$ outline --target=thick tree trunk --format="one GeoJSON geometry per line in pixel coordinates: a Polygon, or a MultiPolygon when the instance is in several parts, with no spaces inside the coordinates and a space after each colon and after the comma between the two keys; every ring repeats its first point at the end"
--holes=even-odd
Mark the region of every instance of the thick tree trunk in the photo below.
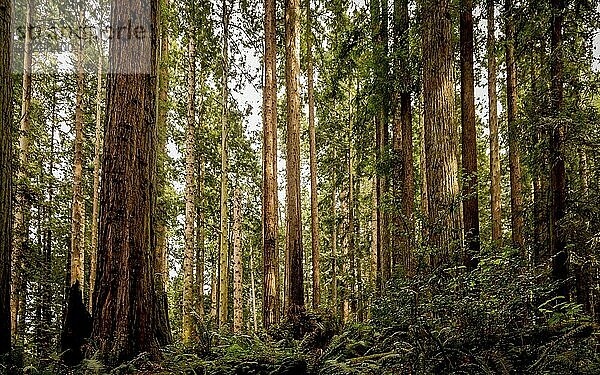
{"type": "Polygon", "coordinates": [[[280,290],[279,292],[278,229],[277,147],[277,109],[276,32],[276,0],[265,0],[265,20],[264,80],[263,103],[263,208],[263,310],[263,324],[266,329],[279,322],[280,290]]]}
{"type": "Polygon", "coordinates": [[[509,149],[509,160],[511,195],[511,213],[512,235],[512,245],[521,251],[522,256],[525,256],[524,237],[524,227],[521,166],[520,157],[520,148],[516,126],[517,104],[517,80],[516,65],[514,53],[515,47],[515,33],[513,17],[513,9],[512,0],[506,0],[505,5],[505,10],[507,15],[506,26],[506,56],[507,78],[507,111],[508,127],[509,149]]]}
{"type": "Polygon", "coordinates": [[[194,333],[193,311],[194,301],[194,276],[193,271],[194,265],[195,241],[195,212],[196,214],[195,201],[196,197],[195,172],[196,165],[195,154],[196,110],[195,102],[196,98],[196,50],[195,35],[192,31],[188,36],[188,87],[187,120],[185,148],[186,168],[185,203],[185,229],[184,231],[185,243],[183,263],[183,300],[182,323],[182,340],[184,345],[188,346],[192,344],[194,333]]]}
{"type": "Polygon", "coordinates": [[[429,245],[433,248],[432,265],[437,266],[447,262],[450,256],[454,257],[461,244],[461,225],[459,197],[456,124],[454,97],[451,21],[447,16],[449,10],[449,0],[425,0],[423,8],[423,76],[425,143],[427,181],[435,182],[427,185],[428,193],[429,229],[429,245]]]}
{"type": "Polygon", "coordinates": [[[18,325],[24,321],[24,310],[20,308],[25,302],[25,291],[26,282],[23,278],[24,268],[24,258],[28,245],[29,226],[27,220],[29,213],[29,204],[27,200],[25,191],[29,177],[28,164],[30,141],[30,113],[32,90],[32,25],[35,11],[34,0],[28,0],[26,14],[23,67],[21,114],[19,144],[19,169],[17,173],[17,181],[22,182],[21,188],[17,189],[16,196],[14,231],[14,244],[12,256],[11,281],[12,292],[11,297],[11,326],[14,342],[19,343],[22,329],[18,325]]]}
{"type": "Polygon", "coordinates": [[[460,23],[460,51],[461,73],[461,111],[462,133],[462,161],[463,183],[462,187],[463,201],[463,216],[464,234],[466,245],[466,252],[463,257],[463,264],[469,269],[474,269],[477,265],[477,260],[480,248],[479,227],[478,171],[477,133],[475,119],[475,102],[473,56],[473,0],[461,0],[460,23]]]}
{"type": "MultiPolygon", "coordinates": [[[[100,201],[101,206],[96,286],[94,293],[93,328],[92,338],[98,347],[100,358],[108,364],[113,364],[130,359],[142,352],[148,352],[154,358],[161,356],[158,349],[157,305],[154,280],[154,268],[151,241],[153,234],[152,220],[153,210],[153,186],[156,157],[156,63],[157,41],[155,33],[147,33],[148,37],[133,41],[110,40],[110,72],[107,88],[107,103],[100,201]]],[[[146,6],[131,0],[112,0],[111,25],[115,29],[133,19],[140,22],[139,27],[156,29],[158,1],[152,1],[146,6]]]]}
{"type": "Polygon", "coordinates": [[[230,10],[227,7],[227,0],[223,0],[222,10],[223,8],[222,20],[223,26],[222,67],[222,102],[221,125],[221,171],[220,234],[219,277],[219,301],[218,305],[219,317],[219,326],[222,327],[226,325],[228,321],[229,265],[228,232],[228,213],[227,209],[228,191],[228,178],[227,180],[228,166],[227,135],[228,125],[228,67],[229,63],[228,59],[229,15],[230,10]]]}
{"type": "Polygon", "coordinates": [[[299,83],[300,61],[300,43],[299,33],[300,13],[299,0],[286,0],[285,4],[286,76],[287,111],[286,168],[286,220],[287,224],[286,239],[286,250],[289,260],[288,269],[286,269],[286,296],[288,302],[287,318],[294,319],[300,313],[304,311],[303,254],[301,208],[300,175],[300,106],[299,83]]]}
{"type": "Polygon", "coordinates": [[[565,235],[561,229],[566,210],[566,195],[567,195],[564,148],[565,138],[565,122],[560,118],[563,106],[563,56],[562,45],[563,13],[565,6],[564,0],[550,0],[552,8],[551,43],[551,71],[552,107],[554,118],[550,141],[551,175],[550,187],[552,198],[550,221],[550,253],[552,257],[552,273],[553,279],[561,283],[557,292],[558,295],[569,298],[569,288],[566,282],[569,273],[568,254],[566,246],[565,235]]]}
{"type": "Polygon", "coordinates": [[[243,327],[243,265],[242,242],[242,235],[241,198],[241,193],[238,186],[234,192],[233,223],[233,306],[233,334],[241,334],[243,327]]]}
{"type": "Polygon", "coordinates": [[[488,119],[488,123],[490,135],[490,165],[491,179],[490,184],[491,206],[492,234],[492,241],[501,247],[502,233],[501,190],[501,172],[500,159],[499,132],[497,108],[497,71],[496,60],[495,13],[495,4],[494,0],[487,0],[487,68],[488,90],[488,102],[489,108],[488,119]]]}
{"type": "Polygon", "coordinates": [[[320,292],[320,267],[319,263],[320,255],[320,247],[318,203],[317,174],[316,130],[315,127],[315,111],[314,88],[314,73],[312,49],[312,24],[310,0],[306,0],[307,6],[307,64],[308,86],[309,124],[310,162],[311,190],[311,228],[312,250],[312,306],[314,311],[319,309],[321,295],[320,292]]]}
{"type": "Polygon", "coordinates": [[[415,271],[414,240],[414,183],[412,121],[411,90],[411,80],[409,66],[410,57],[409,40],[409,12],[407,0],[394,0],[394,41],[396,58],[394,62],[398,91],[395,95],[395,101],[393,149],[395,158],[394,177],[395,184],[394,189],[395,201],[397,206],[394,210],[393,224],[394,232],[392,237],[393,251],[393,262],[394,268],[401,271],[404,276],[411,277],[415,271]]]}
{"type": "Polygon", "coordinates": [[[12,35],[11,31],[12,5],[12,0],[0,0],[0,113],[0,355],[10,352],[11,346],[11,321],[10,298],[11,274],[12,218],[12,128],[13,115],[12,100],[13,94],[12,87],[11,54],[12,35]]]}

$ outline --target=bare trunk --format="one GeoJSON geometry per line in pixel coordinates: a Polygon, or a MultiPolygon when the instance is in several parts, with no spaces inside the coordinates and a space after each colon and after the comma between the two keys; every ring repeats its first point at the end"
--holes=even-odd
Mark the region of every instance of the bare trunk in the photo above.
{"type": "Polygon", "coordinates": [[[238,187],[234,192],[233,215],[233,333],[238,334],[242,332],[243,326],[243,265],[242,242],[241,192],[238,187]]]}
{"type": "Polygon", "coordinates": [[[522,195],[522,177],[518,136],[515,122],[517,113],[517,81],[516,64],[514,54],[515,35],[513,18],[512,0],[506,0],[505,6],[507,14],[506,27],[506,55],[507,77],[507,108],[509,151],[510,182],[511,188],[511,213],[512,235],[512,245],[521,251],[522,256],[525,256],[524,236],[523,200],[522,195]]]}
{"type": "Polygon", "coordinates": [[[193,271],[194,265],[195,241],[195,200],[196,196],[195,173],[196,164],[195,155],[196,109],[195,105],[196,95],[196,56],[195,33],[193,32],[188,35],[188,87],[187,120],[185,148],[186,168],[185,203],[185,232],[184,230],[185,243],[183,263],[183,300],[182,323],[182,338],[183,344],[187,346],[191,345],[194,334],[193,312],[194,300],[194,276],[193,271]]]}
{"type": "Polygon", "coordinates": [[[318,310],[320,303],[320,267],[319,263],[320,253],[320,247],[318,203],[317,174],[316,137],[315,122],[314,78],[312,48],[312,24],[310,0],[307,0],[307,64],[308,86],[309,123],[310,163],[311,189],[311,218],[312,252],[312,286],[313,290],[312,297],[312,304],[313,310],[318,310]]]}
{"type": "Polygon", "coordinates": [[[551,49],[551,70],[552,110],[557,124],[552,127],[550,143],[551,177],[550,188],[552,199],[550,222],[550,253],[552,257],[552,273],[553,279],[561,283],[556,294],[565,297],[568,301],[569,295],[569,287],[566,282],[569,274],[568,253],[566,246],[565,235],[562,231],[562,221],[565,217],[567,192],[564,147],[566,130],[564,121],[560,118],[563,107],[563,54],[562,50],[563,16],[565,5],[564,0],[550,0],[552,8],[551,49]]]}
{"type": "Polygon", "coordinates": [[[252,247],[250,253],[250,267],[251,289],[251,294],[252,314],[252,318],[254,333],[258,332],[257,308],[256,303],[256,289],[255,285],[254,262],[254,252],[252,247]]]}
{"type": "Polygon", "coordinates": [[[286,251],[288,255],[289,263],[286,272],[286,297],[288,302],[287,317],[293,320],[298,314],[304,311],[303,256],[301,209],[300,174],[300,97],[299,93],[300,51],[300,36],[299,31],[300,11],[299,0],[285,0],[285,9],[286,83],[287,118],[286,161],[286,220],[287,224],[286,239],[286,251]]]}
{"type": "Polygon", "coordinates": [[[492,241],[501,247],[502,233],[501,192],[501,173],[500,160],[499,133],[497,107],[497,71],[495,50],[496,48],[495,25],[495,5],[494,0],[487,0],[487,56],[488,102],[489,108],[488,123],[490,135],[490,165],[491,179],[490,183],[491,203],[492,237],[492,241]]]}
{"type": "Polygon", "coordinates": [[[337,219],[337,205],[336,201],[337,197],[337,193],[334,185],[332,193],[332,235],[331,239],[332,251],[332,265],[331,294],[331,307],[334,317],[337,317],[338,309],[338,282],[337,269],[338,265],[337,258],[338,258],[337,251],[337,240],[338,242],[337,233],[338,226],[337,219]]]}
{"type": "MultiPolygon", "coordinates": [[[[92,338],[97,345],[100,359],[110,365],[132,358],[143,352],[148,352],[154,358],[160,357],[158,337],[157,306],[154,279],[154,269],[152,247],[153,186],[156,157],[156,102],[157,44],[156,33],[137,42],[123,43],[115,39],[110,40],[110,68],[112,73],[109,77],[107,87],[107,103],[100,200],[101,206],[96,286],[94,293],[93,328],[92,338]]],[[[136,19],[145,22],[144,27],[157,28],[158,1],[151,1],[148,7],[142,7],[126,0],[112,0],[111,24],[114,29],[125,20],[136,19]]]]}
{"type": "Polygon", "coordinates": [[[265,0],[265,39],[264,62],[263,121],[263,240],[263,323],[265,329],[279,322],[280,291],[279,286],[278,214],[277,161],[277,85],[276,80],[277,76],[276,65],[276,0],[265,0]]]}
{"type": "Polygon", "coordinates": [[[409,40],[409,12],[407,0],[394,0],[394,42],[397,57],[394,62],[399,89],[395,96],[395,102],[393,147],[395,159],[394,176],[394,199],[398,208],[394,209],[393,226],[394,232],[392,237],[393,249],[393,264],[395,269],[400,269],[403,275],[410,277],[414,274],[416,268],[414,250],[414,236],[415,232],[414,219],[414,182],[412,113],[410,85],[411,81],[409,66],[410,53],[409,40]]]}
{"type": "Polygon", "coordinates": [[[12,132],[13,111],[12,102],[13,93],[12,84],[11,59],[12,35],[11,37],[12,0],[0,0],[0,7],[0,139],[0,356],[11,351],[11,315],[10,302],[12,235],[12,132]]]}
{"type": "Polygon", "coordinates": [[[222,67],[222,94],[221,135],[221,171],[220,236],[219,277],[219,302],[218,306],[219,314],[219,326],[222,327],[226,325],[228,321],[228,303],[229,281],[229,261],[228,238],[228,213],[227,209],[228,189],[228,178],[227,180],[228,166],[227,137],[228,123],[228,48],[229,26],[229,9],[227,9],[227,0],[223,0],[223,12],[222,16],[223,28],[222,67]]]}
{"type": "MultiPolygon", "coordinates": [[[[196,310],[201,321],[203,321],[205,316],[205,300],[204,289],[205,281],[204,277],[205,267],[205,242],[206,234],[205,199],[205,165],[200,154],[198,157],[198,170],[197,175],[199,188],[198,191],[198,200],[196,216],[197,223],[196,258],[195,280],[196,300],[196,310]]],[[[201,119],[201,125],[204,120],[201,119]]]]}
{"type": "Polygon", "coordinates": [[[100,174],[101,141],[102,123],[102,95],[103,55],[102,45],[99,43],[98,54],[99,52],[97,71],[96,96],[96,113],[95,136],[94,156],[93,187],[92,219],[91,226],[91,243],[89,285],[88,311],[91,313],[93,309],[93,292],[95,285],[97,262],[98,230],[99,206],[100,174]]]}
{"type": "Polygon", "coordinates": [[[434,250],[431,261],[434,267],[448,262],[450,257],[455,257],[461,242],[461,225],[459,197],[456,125],[455,115],[452,52],[451,20],[446,16],[450,10],[449,0],[426,0],[423,12],[423,68],[424,112],[426,163],[427,181],[436,181],[427,185],[428,193],[428,218],[429,244],[434,250]]]}
{"type": "Polygon", "coordinates": [[[461,73],[461,111],[462,133],[462,165],[463,179],[462,194],[464,235],[466,244],[466,252],[463,257],[463,265],[472,270],[477,266],[477,261],[480,249],[479,226],[478,172],[477,157],[478,153],[477,146],[477,133],[475,119],[475,106],[473,48],[473,0],[461,0],[460,25],[460,51],[461,73]]]}

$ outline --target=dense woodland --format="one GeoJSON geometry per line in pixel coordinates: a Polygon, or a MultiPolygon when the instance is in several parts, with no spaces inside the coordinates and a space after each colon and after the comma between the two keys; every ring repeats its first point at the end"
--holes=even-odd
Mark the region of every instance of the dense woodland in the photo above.
{"type": "Polygon", "coordinates": [[[284,0],[0,0],[0,374],[439,374],[443,373],[560,374],[600,374],[600,3],[596,0],[284,0]]]}

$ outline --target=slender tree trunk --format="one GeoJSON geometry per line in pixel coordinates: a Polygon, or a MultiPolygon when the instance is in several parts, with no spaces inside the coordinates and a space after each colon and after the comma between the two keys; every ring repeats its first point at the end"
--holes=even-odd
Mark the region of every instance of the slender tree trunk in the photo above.
{"type": "Polygon", "coordinates": [[[233,225],[233,305],[233,332],[237,334],[241,333],[243,328],[243,265],[242,242],[242,228],[241,205],[241,194],[239,187],[234,190],[233,225]]]}
{"type": "MultiPolygon", "coordinates": [[[[380,35],[378,39],[381,45],[378,49],[380,54],[378,58],[381,63],[381,68],[378,69],[379,81],[381,85],[381,102],[379,110],[379,136],[378,151],[380,162],[383,167],[387,160],[387,149],[389,142],[389,110],[390,94],[387,82],[389,82],[389,65],[388,56],[389,52],[388,21],[388,0],[381,0],[380,35]]],[[[386,170],[380,177],[379,212],[379,218],[378,223],[380,227],[379,231],[380,235],[381,290],[383,291],[385,285],[391,277],[391,263],[392,265],[390,242],[390,213],[386,205],[388,198],[390,187],[389,174],[386,170]]]]}
{"type": "MultiPolygon", "coordinates": [[[[136,42],[123,42],[113,38],[110,42],[110,73],[107,86],[107,103],[100,200],[101,207],[96,285],[94,293],[93,328],[93,339],[99,350],[99,356],[105,363],[110,365],[130,359],[143,352],[148,352],[154,358],[160,357],[158,337],[157,306],[154,279],[153,251],[151,241],[153,229],[152,224],[154,193],[153,185],[156,157],[156,105],[157,41],[155,32],[136,42]]],[[[157,23],[158,1],[151,1],[147,7],[129,0],[112,0],[111,24],[114,29],[127,20],[134,19],[144,23],[140,26],[156,29],[157,23]]]]}
{"type": "Polygon", "coordinates": [[[487,68],[488,90],[488,103],[489,107],[488,122],[490,137],[490,164],[491,180],[490,185],[491,201],[492,241],[501,247],[502,233],[501,191],[501,172],[500,161],[499,132],[497,108],[497,73],[496,60],[495,13],[495,4],[494,0],[487,0],[487,68]]]}
{"type": "Polygon", "coordinates": [[[95,134],[94,157],[93,163],[94,167],[93,176],[93,198],[92,209],[91,240],[90,269],[88,288],[89,291],[88,308],[90,315],[93,310],[93,293],[95,285],[95,281],[97,265],[98,227],[99,209],[100,173],[101,144],[102,118],[102,86],[103,64],[104,56],[101,42],[98,43],[98,54],[99,52],[97,71],[96,94],[96,113],[95,134]]]}
{"type": "Polygon", "coordinates": [[[461,218],[460,218],[457,149],[455,129],[455,117],[452,51],[451,20],[447,16],[450,4],[449,0],[425,0],[423,10],[423,77],[425,141],[427,181],[436,181],[427,185],[428,192],[429,232],[429,244],[434,250],[432,265],[437,266],[448,261],[450,256],[454,256],[460,245],[461,218]]]}
{"type": "Polygon", "coordinates": [[[312,304],[313,310],[318,310],[320,303],[320,267],[319,263],[320,253],[320,247],[318,203],[317,174],[316,130],[315,127],[315,111],[314,88],[314,73],[312,49],[312,20],[310,0],[306,0],[307,6],[307,64],[308,86],[309,124],[310,162],[311,190],[311,222],[312,256],[312,286],[313,290],[312,299],[312,304]]]}
{"type": "Polygon", "coordinates": [[[461,72],[461,111],[462,133],[462,159],[463,181],[462,191],[463,197],[463,215],[464,235],[467,247],[463,259],[463,263],[467,268],[472,270],[476,267],[480,248],[479,227],[478,171],[477,158],[478,153],[477,146],[477,133],[475,119],[475,102],[473,56],[473,0],[461,0],[460,23],[460,50],[461,72]]]}
{"type": "Polygon", "coordinates": [[[186,165],[185,210],[185,244],[183,264],[183,300],[182,323],[182,340],[184,345],[188,346],[192,344],[194,333],[193,313],[194,299],[194,277],[193,273],[195,246],[195,201],[196,197],[195,172],[196,165],[195,154],[196,110],[195,104],[196,96],[196,52],[195,33],[192,31],[188,36],[188,88],[187,121],[185,149],[186,165]]]}
{"type": "Polygon", "coordinates": [[[338,309],[338,281],[337,270],[338,266],[337,257],[338,259],[337,250],[337,240],[338,242],[337,233],[338,226],[337,219],[337,205],[336,201],[337,197],[337,194],[335,186],[335,176],[333,180],[334,187],[332,193],[332,235],[331,239],[332,251],[332,268],[331,291],[331,306],[334,317],[337,317],[338,309]]]}
{"type": "Polygon", "coordinates": [[[210,316],[212,322],[217,322],[218,316],[218,273],[217,269],[218,267],[218,263],[217,256],[213,255],[212,267],[211,280],[211,305],[210,316]]]}
{"type": "Polygon", "coordinates": [[[552,273],[553,279],[561,283],[557,294],[569,299],[569,288],[566,282],[569,273],[568,254],[566,246],[565,235],[561,229],[566,210],[566,195],[567,195],[564,148],[565,138],[565,124],[561,117],[563,105],[563,53],[562,49],[563,13],[565,6],[564,0],[550,0],[552,9],[551,44],[551,68],[552,110],[555,117],[550,142],[551,174],[550,188],[552,196],[550,223],[550,253],[552,257],[552,273]]]}
{"type": "Polygon", "coordinates": [[[25,253],[28,247],[28,238],[29,226],[27,220],[29,212],[29,206],[24,189],[28,185],[26,181],[29,177],[28,168],[28,162],[30,142],[30,113],[32,90],[32,25],[35,11],[34,0],[28,0],[26,13],[23,67],[21,114],[19,144],[19,169],[17,173],[17,180],[23,183],[22,187],[16,191],[16,197],[14,229],[14,246],[12,255],[11,282],[12,291],[11,298],[11,330],[15,344],[20,342],[21,330],[18,326],[24,319],[24,311],[19,309],[24,303],[26,290],[22,288],[26,282],[23,278],[25,253]]]}
{"type": "Polygon", "coordinates": [[[158,154],[156,168],[156,214],[153,221],[154,237],[153,261],[155,270],[154,279],[157,300],[158,340],[161,345],[171,344],[172,336],[168,314],[167,290],[169,275],[168,262],[167,233],[165,213],[166,209],[165,204],[166,187],[168,183],[166,175],[165,162],[167,155],[166,145],[167,139],[167,131],[166,118],[168,109],[169,71],[169,63],[168,59],[169,49],[169,32],[168,17],[170,4],[169,0],[160,0],[160,59],[158,83],[158,107],[157,124],[158,154]]]}
{"type": "Polygon", "coordinates": [[[250,249],[250,260],[249,260],[251,284],[251,294],[252,314],[253,328],[255,333],[258,332],[257,308],[256,301],[256,288],[255,284],[254,263],[254,252],[252,246],[250,249]]]}
{"type": "Polygon", "coordinates": [[[347,252],[348,254],[349,272],[348,276],[349,286],[346,291],[347,296],[346,300],[349,305],[350,313],[354,316],[356,312],[356,305],[355,301],[356,295],[356,247],[355,224],[355,220],[354,181],[354,166],[353,162],[354,158],[354,147],[352,138],[353,132],[353,125],[354,119],[352,95],[349,95],[350,100],[349,107],[350,117],[348,139],[348,161],[347,165],[348,171],[348,244],[347,252]]]}
{"type": "MultiPolygon", "coordinates": [[[[204,280],[205,262],[205,243],[206,233],[205,200],[205,165],[199,152],[198,155],[198,183],[199,187],[198,191],[197,218],[196,268],[195,272],[196,296],[196,309],[200,319],[203,321],[205,316],[205,310],[204,306],[205,302],[204,290],[205,278],[204,280]]],[[[203,119],[201,118],[200,124],[202,125],[203,119]]]]}
{"type": "MultiPolygon", "coordinates": [[[[84,244],[84,239],[82,236],[82,228],[84,224],[83,187],[82,188],[83,172],[83,147],[84,143],[83,126],[84,75],[83,64],[83,41],[80,39],[76,51],[76,99],[74,133],[75,137],[74,142],[73,181],[72,206],[71,227],[71,286],[78,283],[80,288],[83,288],[84,272],[83,264],[84,244]]],[[[80,10],[80,23],[83,22],[83,10],[80,10]]]]}
{"type": "Polygon", "coordinates": [[[222,327],[226,325],[228,321],[228,303],[229,281],[229,260],[228,237],[228,213],[227,209],[228,191],[228,181],[227,177],[228,169],[228,158],[227,141],[228,119],[228,64],[229,12],[227,8],[227,0],[223,0],[222,8],[223,12],[222,16],[223,28],[222,65],[222,94],[221,135],[221,187],[220,218],[220,245],[219,268],[219,302],[218,306],[219,314],[219,326],[222,327]]]}
{"type": "Polygon", "coordinates": [[[11,53],[12,35],[11,31],[12,9],[12,0],[0,0],[0,128],[0,355],[10,352],[11,348],[11,314],[10,303],[12,235],[12,130],[13,113],[12,102],[13,93],[12,88],[11,53]]]}
{"type": "Polygon", "coordinates": [[[279,323],[280,293],[279,289],[278,222],[277,153],[277,110],[276,31],[276,0],[265,0],[265,39],[264,62],[263,115],[263,204],[263,297],[263,326],[268,329],[271,325],[279,323]]]}
{"type": "Polygon", "coordinates": [[[411,89],[411,80],[409,68],[410,55],[409,38],[409,12],[407,0],[394,0],[394,41],[397,56],[394,63],[397,76],[399,90],[396,94],[395,103],[393,148],[395,157],[395,180],[394,195],[399,208],[395,209],[393,220],[393,227],[395,232],[392,238],[394,252],[393,257],[394,268],[400,268],[404,276],[411,277],[415,271],[414,240],[414,179],[413,156],[411,89]]]}
{"type": "MultiPolygon", "coordinates": [[[[83,148],[84,144],[83,125],[84,77],[83,62],[83,41],[79,38],[76,50],[76,76],[77,86],[76,93],[74,154],[73,169],[73,181],[71,227],[70,284],[69,282],[67,305],[65,313],[63,329],[61,335],[61,358],[69,365],[78,364],[83,358],[82,346],[91,333],[91,319],[89,311],[85,307],[83,295],[84,279],[84,242],[85,214],[83,190],[83,148]]],[[[79,23],[82,24],[84,19],[83,9],[79,9],[79,23]]]]}
{"type": "Polygon", "coordinates": [[[378,220],[377,209],[378,205],[377,190],[377,179],[374,175],[371,182],[372,187],[371,198],[372,203],[371,222],[371,240],[370,263],[370,285],[373,293],[378,290],[379,280],[379,258],[378,235],[378,220]]]}
{"type": "Polygon", "coordinates": [[[515,35],[513,16],[513,9],[512,0],[506,0],[505,5],[505,10],[507,15],[506,26],[506,40],[507,92],[507,108],[509,151],[510,182],[511,188],[511,213],[512,235],[512,245],[521,251],[522,256],[525,256],[524,237],[523,198],[522,195],[522,179],[519,144],[517,131],[515,122],[517,113],[517,80],[516,65],[514,53],[515,35]]]}
{"type": "Polygon", "coordinates": [[[299,30],[300,12],[299,0],[285,0],[285,6],[286,74],[287,113],[286,166],[286,220],[287,224],[286,239],[286,251],[289,257],[289,267],[286,271],[286,281],[288,304],[287,317],[293,319],[300,313],[304,311],[303,254],[301,208],[300,175],[300,101],[299,88],[300,56],[299,30]]]}

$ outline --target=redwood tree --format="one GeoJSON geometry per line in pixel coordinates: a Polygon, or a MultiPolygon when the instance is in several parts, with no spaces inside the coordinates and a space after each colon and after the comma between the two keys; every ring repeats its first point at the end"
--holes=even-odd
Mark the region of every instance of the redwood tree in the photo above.
{"type": "Polygon", "coordinates": [[[301,210],[300,175],[300,105],[299,84],[300,58],[299,29],[300,13],[299,0],[285,0],[285,35],[286,57],[285,61],[287,105],[286,174],[287,187],[286,202],[286,220],[287,224],[286,239],[286,249],[288,262],[286,262],[286,303],[288,307],[287,315],[291,318],[304,310],[303,259],[301,210]]]}
{"type": "Polygon", "coordinates": [[[158,5],[157,1],[112,0],[111,25],[114,30],[124,27],[132,20],[136,20],[138,27],[148,30],[140,39],[111,39],[109,50],[109,72],[107,86],[107,102],[100,202],[101,208],[99,232],[97,274],[94,293],[93,330],[92,338],[99,350],[100,356],[106,363],[113,364],[132,358],[142,352],[148,352],[155,357],[159,357],[157,332],[157,306],[153,280],[154,270],[151,241],[152,236],[153,190],[156,155],[156,111],[157,35],[152,31],[156,30],[158,5]]]}
{"type": "Polygon", "coordinates": [[[265,34],[264,67],[265,81],[263,93],[263,219],[263,323],[266,328],[279,322],[279,273],[277,237],[278,229],[277,164],[277,109],[276,32],[276,0],[265,0],[265,34]]]}

